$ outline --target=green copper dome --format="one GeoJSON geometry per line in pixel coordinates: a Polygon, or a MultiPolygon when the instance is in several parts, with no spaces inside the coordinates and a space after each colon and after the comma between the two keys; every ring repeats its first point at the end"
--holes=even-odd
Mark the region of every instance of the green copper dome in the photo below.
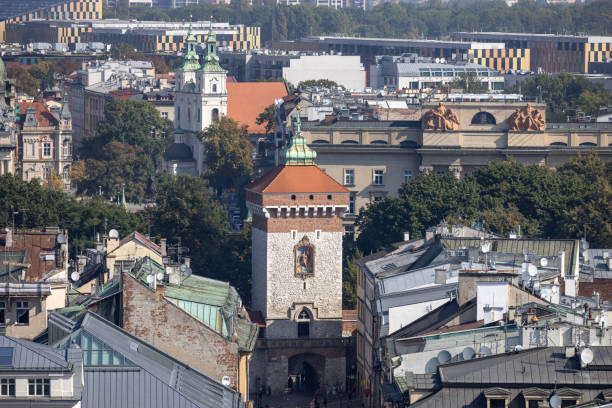
{"type": "Polygon", "coordinates": [[[219,58],[217,54],[217,47],[216,38],[212,28],[212,16],[211,20],[209,32],[205,41],[206,49],[206,54],[204,58],[204,63],[201,69],[208,72],[226,72],[219,64],[219,58]]]}
{"type": "Polygon", "coordinates": [[[199,58],[196,51],[196,39],[192,32],[191,24],[190,24],[188,32],[185,43],[185,53],[183,59],[183,63],[180,68],[182,70],[196,70],[200,69],[199,58]]]}
{"type": "Polygon", "coordinates": [[[296,130],[295,135],[291,139],[289,146],[281,150],[280,155],[281,163],[285,165],[293,165],[297,166],[302,165],[315,165],[315,160],[317,155],[315,151],[309,148],[304,137],[301,134],[301,120],[299,114],[299,107],[296,123],[296,130]]]}

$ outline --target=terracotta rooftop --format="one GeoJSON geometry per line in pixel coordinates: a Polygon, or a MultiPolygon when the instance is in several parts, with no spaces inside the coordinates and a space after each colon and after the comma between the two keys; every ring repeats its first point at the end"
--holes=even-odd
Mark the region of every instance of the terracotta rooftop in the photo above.
{"type": "Polygon", "coordinates": [[[39,127],[44,127],[55,126],[58,124],[56,119],[51,113],[45,104],[41,102],[24,102],[19,104],[19,124],[22,128],[26,118],[26,113],[28,108],[36,108],[36,117],[39,127]]]}
{"type": "Polygon", "coordinates": [[[236,121],[240,124],[248,126],[248,132],[251,134],[265,134],[265,125],[258,125],[256,122],[257,117],[264,111],[266,107],[274,103],[275,99],[281,98],[287,95],[287,91],[283,82],[228,82],[226,83],[228,95],[228,99],[227,116],[236,121]]]}
{"type": "Polygon", "coordinates": [[[263,193],[349,193],[349,191],[321,169],[315,165],[301,166],[290,166],[279,165],[265,174],[265,175],[246,186],[247,190],[263,193]]]}

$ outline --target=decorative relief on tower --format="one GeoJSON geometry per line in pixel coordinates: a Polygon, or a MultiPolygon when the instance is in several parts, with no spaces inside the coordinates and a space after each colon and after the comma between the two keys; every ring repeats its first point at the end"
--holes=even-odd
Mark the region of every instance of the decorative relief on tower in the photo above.
{"type": "Polygon", "coordinates": [[[519,109],[517,108],[513,114],[506,121],[511,131],[519,131],[523,132],[528,131],[545,131],[545,122],[541,113],[539,110],[534,108],[528,103],[525,107],[519,109]]]}
{"type": "Polygon", "coordinates": [[[300,242],[294,247],[295,261],[295,275],[298,277],[303,278],[314,275],[314,264],[315,248],[310,242],[307,236],[304,236],[300,242]]]}
{"type": "Polygon", "coordinates": [[[459,130],[459,120],[457,115],[454,110],[447,108],[443,102],[440,102],[437,108],[430,110],[423,115],[422,121],[423,129],[426,130],[435,130],[439,131],[452,130],[459,130]]]}

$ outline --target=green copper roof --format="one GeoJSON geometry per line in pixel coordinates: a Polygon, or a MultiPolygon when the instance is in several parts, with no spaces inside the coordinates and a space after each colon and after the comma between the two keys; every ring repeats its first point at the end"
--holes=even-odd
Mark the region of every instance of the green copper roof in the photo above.
{"type": "Polygon", "coordinates": [[[188,33],[186,38],[185,49],[185,53],[183,57],[183,63],[180,68],[182,70],[196,70],[200,69],[199,58],[196,52],[196,39],[192,32],[190,23],[188,33]]]}
{"type": "Polygon", "coordinates": [[[204,58],[204,63],[201,69],[207,72],[226,72],[219,64],[219,58],[216,49],[217,47],[215,35],[212,28],[212,20],[211,25],[205,42],[206,48],[206,55],[204,58]]]}
{"type": "Polygon", "coordinates": [[[315,165],[316,152],[309,148],[304,137],[301,134],[301,121],[298,110],[295,136],[292,137],[289,146],[281,150],[280,155],[281,163],[285,165],[315,165]]]}

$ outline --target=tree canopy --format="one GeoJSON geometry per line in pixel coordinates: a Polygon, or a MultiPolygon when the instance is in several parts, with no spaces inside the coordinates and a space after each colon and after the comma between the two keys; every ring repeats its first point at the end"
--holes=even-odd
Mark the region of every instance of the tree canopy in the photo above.
{"type": "Polygon", "coordinates": [[[587,32],[592,35],[605,35],[610,33],[609,23],[612,19],[612,0],[596,0],[587,4],[565,5],[552,5],[530,1],[521,1],[510,7],[502,0],[469,0],[462,2],[444,2],[432,0],[421,3],[411,2],[384,2],[366,11],[355,8],[336,9],[306,5],[290,6],[255,0],[253,7],[246,2],[234,2],[230,5],[202,4],[167,10],[162,10],[149,7],[127,7],[116,10],[105,8],[104,18],[136,18],[140,20],[188,21],[192,15],[194,20],[208,20],[212,15],[215,21],[226,21],[232,24],[243,24],[261,27],[261,41],[280,40],[295,40],[312,35],[330,35],[338,33],[366,37],[416,38],[422,37],[439,38],[457,31],[488,31],[542,33],[570,33],[587,32]]]}
{"type": "Polygon", "coordinates": [[[153,104],[142,101],[115,98],[105,106],[105,120],[99,123],[97,130],[84,138],[80,154],[84,161],[85,175],[77,181],[79,191],[91,194],[97,193],[99,186],[102,186],[104,195],[108,197],[116,196],[125,185],[127,200],[139,202],[147,198],[153,198],[154,192],[150,188],[162,155],[169,143],[169,136],[172,131],[171,123],[163,119],[153,104]]]}
{"type": "Polygon", "coordinates": [[[340,85],[334,81],[326,79],[320,79],[316,80],[308,80],[299,82],[297,86],[298,89],[301,89],[309,87],[319,87],[331,89],[334,88],[339,88],[344,89],[343,85],[340,85]]]}
{"type": "Polygon", "coordinates": [[[479,80],[475,72],[464,72],[458,77],[450,83],[451,88],[458,88],[462,89],[466,93],[472,93],[476,94],[488,92],[488,86],[484,83],[479,80]]]}
{"type": "Polygon", "coordinates": [[[275,108],[273,103],[265,108],[263,112],[259,114],[255,122],[259,125],[265,124],[265,128],[266,134],[272,133],[274,129],[274,118],[275,108]]]}
{"type": "Polygon", "coordinates": [[[505,235],[520,225],[523,236],[532,237],[577,238],[586,233],[587,239],[596,247],[606,248],[612,246],[612,163],[603,163],[597,155],[578,156],[556,170],[536,165],[525,165],[513,160],[493,162],[458,180],[449,174],[420,175],[403,184],[398,193],[398,197],[388,197],[363,209],[356,220],[361,234],[357,237],[357,247],[366,254],[401,240],[404,232],[410,232],[411,237],[421,237],[427,227],[435,225],[442,221],[470,223],[474,221],[482,222],[486,229],[505,235]]]}
{"type": "Polygon", "coordinates": [[[547,121],[566,121],[568,116],[572,116],[569,110],[582,110],[587,116],[597,113],[601,107],[606,107],[612,105],[612,93],[604,88],[602,84],[594,82],[584,77],[563,73],[556,75],[541,74],[526,80],[506,91],[511,92],[520,92],[524,95],[531,98],[542,97],[547,106],[547,121]]]}
{"type": "Polygon", "coordinates": [[[208,168],[206,174],[212,186],[220,192],[224,189],[233,188],[239,190],[249,181],[253,173],[253,161],[251,156],[253,147],[248,138],[247,127],[241,126],[230,118],[224,116],[198,135],[205,146],[206,163],[208,168]]]}

